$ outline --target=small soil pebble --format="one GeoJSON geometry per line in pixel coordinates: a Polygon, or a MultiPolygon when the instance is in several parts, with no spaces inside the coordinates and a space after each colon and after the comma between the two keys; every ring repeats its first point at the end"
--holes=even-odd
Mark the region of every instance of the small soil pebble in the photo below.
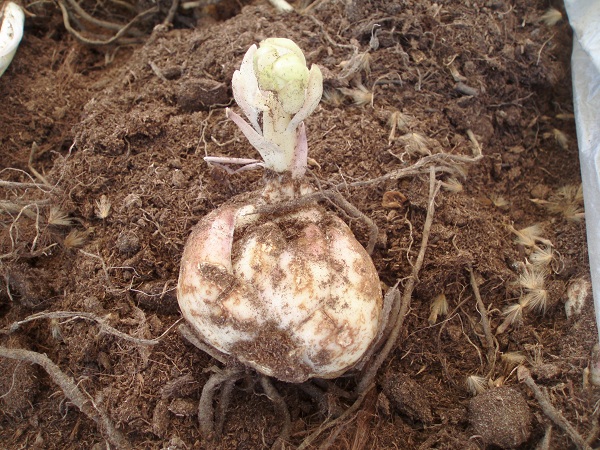
{"type": "Polygon", "coordinates": [[[469,420],[476,434],[487,444],[509,449],[518,447],[529,439],[531,431],[531,413],[526,401],[522,395],[517,389],[510,387],[501,387],[492,389],[478,395],[471,400],[469,406],[469,420]]]}
{"type": "Polygon", "coordinates": [[[409,417],[412,420],[424,423],[429,424],[433,421],[433,417],[430,404],[426,394],[424,388],[405,374],[389,371],[386,375],[382,383],[383,391],[394,407],[399,413],[409,417]]]}
{"type": "Polygon", "coordinates": [[[161,281],[150,281],[141,285],[136,292],[136,299],[139,306],[143,309],[158,312],[162,314],[176,314],[179,310],[175,290],[171,288],[165,288],[165,283],[161,281]]]}
{"type": "Polygon", "coordinates": [[[116,246],[120,254],[130,256],[138,252],[140,248],[140,240],[138,236],[135,232],[131,231],[124,231],[119,234],[116,242],[116,246]]]}
{"type": "Polygon", "coordinates": [[[183,111],[190,112],[202,110],[208,110],[211,106],[228,103],[227,85],[208,79],[198,79],[200,80],[189,81],[181,85],[178,91],[177,98],[177,102],[183,111]]]}

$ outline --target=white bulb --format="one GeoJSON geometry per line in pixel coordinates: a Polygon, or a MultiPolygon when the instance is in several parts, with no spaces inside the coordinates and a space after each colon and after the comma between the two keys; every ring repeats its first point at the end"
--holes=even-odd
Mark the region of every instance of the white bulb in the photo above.
{"type": "Polygon", "coordinates": [[[206,216],[193,230],[184,251],[178,287],[178,298],[184,317],[208,344],[265,374],[289,382],[302,382],[311,377],[335,378],[355,365],[369,348],[377,334],[382,306],[382,297],[377,272],[369,256],[342,220],[317,206],[310,206],[295,213],[270,220],[254,215],[255,221],[236,228],[235,237],[221,226],[225,224],[236,227],[239,210],[223,207],[206,216]]]}

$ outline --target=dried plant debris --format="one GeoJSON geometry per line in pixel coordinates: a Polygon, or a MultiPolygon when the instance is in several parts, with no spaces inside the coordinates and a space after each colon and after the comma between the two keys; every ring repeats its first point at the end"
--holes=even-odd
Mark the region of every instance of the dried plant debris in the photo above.
{"type": "Polygon", "coordinates": [[[388,144],[391,144],[394,140],[396,136],[396,132],[405,133],[407,132],[410,125],[413,122],[414,118],[397,110],[391,112],[388,118],[388,124],[390,131],[388,138],[388,144]]]}
{"type": "Polygon", "coordinates": [[[467,390],[473,397],[483,392],[488,389],[489,385],[489,381],[484,377],[477,375],[471,375],[467,377],[465,382],[467,390]]]}
{"type": "Polygon", "coordinates": [[[111,203],[106,195],[101,195],[100,199],[96,203],[96,207],[95,212],[97,217],[102,220],[106,219],[109,215],[111,210],[111,203]]]}
{"type": "Polygon", "coordinates": [[[509,327],[514,326],[520,326],[523,322],[523,314],[524,306],[519,303],[509,305],[503,309],[502,313],[505,318],[503,322],[497,327],[496,332],[498,334],[504,333],[509,327]]]}
{"type": "Polygon", "coordinates": [[[52,206],[49,211],[48,215],[47,220],[48,225],[59,226],[71,226],[73,223],[73,219],[69,217],[68,213],[64,212],[60,208],[56,206],[52,206]]]}
{"type": "Polygon", "coordinates": [[[562,20],[562,13],[556,8],[551,7],[539,18],[543,23],[550,27],[554,26],[562,20]]]}
{"type": "Polygon", "coordinates": [[[352,88],[340,88],[339,91],[344,95],[352,100],[353,104],[357,106],[362,107],[369,105],[372,107],[374,99],[373,91],[368,89],[362,84],[358,84],[352,88]]]}
{"type": "Polygon", "coordinates": [[[68,249],[73,249],[80,248],[84,246],[87,240],[90,233],[86,230],[73,229],[72,231],[68,233],[66,237],[64,238],[63,243],[64,247],[68,249]]]}
{"type": "Polygon", "coordinates": [[[524,265],[522,271],[519,276],[517,283],[518,287],[525,291],[527,291],[543,289],[545,281],[545,272],[531,265],[524,265]]]}
{"type": "Polygon", "coordinates": [[[530,311],[540,314],[545,314],[547,308],[549,297],[548,290],[541,288],[537,289],[531,289],[526,291],[522,296],[518,302],[529,312],[530,311]]]}
{"type": "Polygon", "coordinates": [[[451,193],[458,193],[463,191],[463,186],[461,182],[455,177],[449,177],[448,179],[441,184],[444,189],[451,193]]]}
{"type": "Polygon", "coordinates": [[[493,194],[495,193],[491,194],[490,193],[489,199],[494,206],[499,209],[507,209],[510,205],[509,201],[503,196],[499,194],[493,194]]]}
{"type": "Polygon", "coordinates": [[[528,259],[529,263],[534,267],[542,269],[545,268],[550,267],[555,258],[556,253],[552,246],[546,245],[541,247],[535,246],[533,251],[529,254],[528,259]]]}
{"type": "Polygon", "coordinates": [[[516,237],[516,243],[524,246],[532,248],[538,243],[546,245],[552,246],[551,241],[542,237],[543,232],[542,228],[540,224],[534,224],[534,225],[518,230],[509,224],[508,228],[516,237]]]}
{"type": "Polygon", "coordinates": [[[568,150],[569,143],[569,139],[567,135],[562,131],[558,129],[554,128],[552,131],[552,134],[554,138],[559,145],[563,150],[568,150]]]}
{"type": "Polygon", "coordinates": [[[417,132],[409,132],[395,139],[395,144],[400,146],[406,153],[414,155],[428,156],[442,151],[441,145],[434,139],[417,132]]]}
{"type": "Polygon", "coordinates": [[[501,354],[501,360],[505,365],[509,372],[516,367],[526,362],[528,357],[519,352],[506,352],[501,354]]]}
{"type": "Polygon", "coordinates": [[[584,307],[589,303],[591,295],[591,284],[587,279],[581,278],[577,278],[571,282],[567,289],[566,299],[564,307],[567,318],[576,317],[580,315],[584,307]]]}
{"type": "Polygon", "coordinates": [[[542,237],[542,229],[539,223],[519,230],[509,225],[509,229],[516,237],[516,243],[523,246],[526,257],[525,261],[516,264],[514,269],[518,271],[517,279],[513,284],[513,294],[518,295],[518,302],[507,306],[503,309],[504,320],[495,331],[499,334],[504,332],[511,326],[518,326],[522,324],[525,312],[541,315],[545,314],[550,304],[557,301],[558,293],[547,288],[547,279],[560,272],[562,263],[560,255],[555,249],[551,241],[542,237]]]}
{"type": "Polygon", "coordinates": [[[558,190],[551,194],[548,200],[536,199],[532,199],[533,202],[545,207],[550,213],[560,215],[571,221],[581,221],[585,216],[583,206],[583,190],[581,184],[575,185],[571,185],[561,186],[558,190]]]}
{"type": "Polygon", "coordinates": [[[430,315],[428,321],[430,325],[434,325],[437,321],[439,316],[443,316],[447,315],[449,307],[448,302],[444,293],[443,293],[434,297],[431,301],[430,315]]]}
{"type": "Polygon", "coordinates": [[[335,107],[339,107],[344,104],[345,96],[339,89],[333,88],[327,88],[323,90],[322,102],[328,105],[335,107]]]}
{"type": "Polygon", "coordinates": [[[402,193],[398,191],[388,191],[383,194],[381,204],[382,207],[388,209],[399,209],[404,208],[408,205],[408,200],[406,196],[402,193]]]}

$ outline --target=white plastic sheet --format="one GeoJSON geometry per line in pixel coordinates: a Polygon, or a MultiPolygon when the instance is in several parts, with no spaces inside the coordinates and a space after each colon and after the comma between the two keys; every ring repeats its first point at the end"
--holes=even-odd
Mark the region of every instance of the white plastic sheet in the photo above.
{"type": "Polygon", "coordinates": [[[565,0],[565,5],[573,32],[572,74],[575,114],[584,197],[588,246],[596,317],[598,328],[600,333],[600,0],[565,0]]]}

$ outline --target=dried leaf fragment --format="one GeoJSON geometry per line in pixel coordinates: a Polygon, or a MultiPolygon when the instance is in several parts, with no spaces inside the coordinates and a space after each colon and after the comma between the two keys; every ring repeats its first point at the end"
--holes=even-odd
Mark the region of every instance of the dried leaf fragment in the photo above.
{"type": "Polygon", "coordinates": [[[60,226],[68,226],[72,225],[72,219],[67,216],[69,215],[56,206],[51,206],[48,216],[47,221],[49,225],[60,226]]]}
{"type": "Polygon", "coordinates": [[[466,378],[466,386],[468,391],[474,396],[483,392],[488,388],[488,381],[486,378],[476,375],[471,375],[466,378]]]}
{"type": "Polygon", "coordinates": [[[445,316],[448,312],[449,306],[445,294],[441,293],[433,298],[431,305],[430,311],[430,315],[428,321],[430,325],[434,325],[437,321],[438,316],[445,316]]]}
{"type": "Polygon", "coordinates": [[[553,26],[557,24],[561,19],[562,21],[562,13],[558,10],[556,8],[550,7],[540,18],[540,20],[548,26],[553,26]]]}
{"type": "Polygon", "coordinates": [[[101,219],[105,219],[109,216],[111,208],[111,203],[107,196],[102,194],[99,201],[96,201],[96,207],[95,212],[97,217],[101,219]]]}

